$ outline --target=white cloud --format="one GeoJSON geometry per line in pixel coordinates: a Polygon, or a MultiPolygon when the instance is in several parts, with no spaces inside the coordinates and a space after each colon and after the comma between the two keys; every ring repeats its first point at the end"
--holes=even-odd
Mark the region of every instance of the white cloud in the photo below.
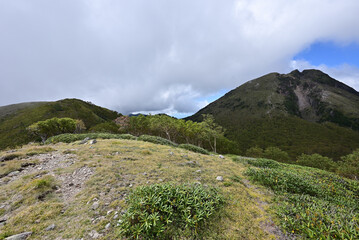
{"type": "MultiPolygon", "coordinates": [[[[311,1],[307,0],[240,0],[236,1],[208,0],[191,0],[175,1],[170,0],[136,1],[114,0],[66,0],[58,1],[36,0],[30,2],[26,0],[0,0],[0,31],[2,35],[0,39],[0,105],[23,101],[52,100],[67,97],[77,97],[111,108],[123,113],[145,111],[192,112],[198,110],[204,97],[209,96],[221,89],[231,89],[251,79],[272,71],[285,72],[290,70],[288,64],[294,55],[316,41],[334,41],[340,43],[355,41],[359,42],[359,31],[357,31],[359,0],[344,0],[340,1],[324,0],[311,1]]],[[[352,85],[358,84],[354,79],[352,85]]]]}

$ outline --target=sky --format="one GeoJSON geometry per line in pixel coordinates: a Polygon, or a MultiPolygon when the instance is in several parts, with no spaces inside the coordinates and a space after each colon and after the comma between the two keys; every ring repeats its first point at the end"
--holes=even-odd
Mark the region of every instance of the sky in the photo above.
{"type": "Polygon", "coordinates": [[[232,89],[250,80],[271,72],[287,73],[295,69],[301,70],[311,68],[319,69],[359,91],[359,0],[235,0],[135,0],[131,1],[123,0],[0,0],[0,106],[29,101],[51,101],[66,98],[78,98],[125,114],[134,113],[166,113],[180,118],[192,114],[232,89]]]}

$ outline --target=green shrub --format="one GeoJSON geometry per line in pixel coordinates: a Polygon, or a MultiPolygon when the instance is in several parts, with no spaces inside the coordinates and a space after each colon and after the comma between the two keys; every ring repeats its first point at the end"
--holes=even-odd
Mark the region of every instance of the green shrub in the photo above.
{"type": "Polygon", "coordinates": [[[177,147],[182,148],[193,152],[209,155],[209,152],[207,150],[197,146],[190,144],[181,144],[177,147]]]}
{"type": "Polygon", "coordinates": [[[252,147],[248,149],[247,148],[246,155],[246,156],[251,157],[257,158],[262,157],[263,157],[263,149],[259,147],[252,147]]]}
{"type": "Polygon", "coordinates": [[[273,169],[267,168],[256,168],[252,167],[246,170],[245,174],[250,176],[250,179],[265,186],[274,190],[276,195],[275,199],[277,203],[274,207],[275,212],[280,220],[280,224],[288,233],[299,235],[304,239],[359,239],[359,221],[358,217],[359,203],[359,182],[343,178],[335,174],[321,170],[295,165],[282,164],[277,168],[273,169]]]}
{"type": "Polygon", "coordinates": [[[322,169],[325,170],[330,171],[335,169],[335,162],[330,158],[322,156],[319,154],[311,154],[313,155],[301,154],[297,159],[296,163],[300,165],[305,166],[322,169]]]}
{"type": "Polygon", "coordinates": [[[351,154],[345,156],[341,158],[343,160],[337,164],[340,166],[337,169],[337,173],[343,176],[354,179],[358,180],[359,178],[359,149],[357,149],[351,154]]]}
{"type": "Polygon", "coordinates": [[[142,136],[138,137],[138,140],[148,142],[164,145],[172,146],[174,147],[178,146],[177,144],[173,142],[163,138],[156,136],[144,135],[140,135],[142,136]]]}
{"type": "Polygon", "coordinates": [[[62,134],[55,136],[52,137],[46,140],[45,144],[56,143],[60,142],[69,143],[81,140],[84,140],[85,138],[94,139],[99,139],[97,138],[104,139],[123,139],[134,140],[137,138],[129,134],[120,134],[100,133],[86,133],[84,134],[62,134]]]}
{"type": "Polygon", "coordinates": [[[288,162],[290,159],[288,153],[276,147],[269,147],[265,149],[263,153],[263,157],[270,159],[271,159],[282,162],[288,162]]]}
{"type": "Polygon", "coordinates": [[[110,133],[119,133],[119,126],[117,126],[115,122],[112,121],[108,122],[100,123],[90,128],[89,131],[92,132],[110,133]]]}
{"type": "Polygon", "coordinates": [[[127,211],[123,216],[120,225],[120,234],[127,237],[135,239],[170,239],[177,238],[194,239],[200,234],[207,220],[216,213],[219,208],[223,205],[224,201],[223,197],[219,194],[217,190],[213,188],[206,188],[201,185],[176,185],[168,183],[164,184],[157,184],[137,187],[127,198],[127,203],[129,207],[127,211]]]}
{"type": "Polygon", "coordinates": [[[318,189],[307,179],[295,173],[287,172],[275,169],[271,169],[267,168],[259,169],[250,168],[244,173],[249,176],[250,176],[251,180],[258,182],[263,185],[272,189],[272,190],[291,193],[303,193],[308,194],[314,196],[318,195],[318,189]]]}
{"type": "Polygon", "coordinates": [[[280,164],[277,162],[273,160],[261,158],[257,158],[259,159],[248,159],[247,162],[249,164],[256,167],[265,168],[276,168],[280,167],[280,164]]]}

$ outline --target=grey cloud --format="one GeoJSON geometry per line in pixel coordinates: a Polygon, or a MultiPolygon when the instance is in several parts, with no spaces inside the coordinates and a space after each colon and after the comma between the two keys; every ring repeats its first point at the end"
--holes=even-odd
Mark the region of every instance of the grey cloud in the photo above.
{"type": "Polygon", "coordinates": [[[223,89],[231,89],[250,79],[272,71],[286,72],[290,69],[289,62],[296,53],[318,40],[331,40],[339,42],[358,41],[359,37],[356,24],[359,20],[359,2],[355,0],[334,1],[320,0],[309,3],[304,0],[287,1],[283,0],[270,1],[260,0],[222,1],[216,0],[179,1],[157,0],[152,1],[78,0],[49,1],[45,0],[0,0],[0,105],[26,101],[61,99],[67,97],[78,97],[125,113],[143,111],[193,112],[199,109],[201,103],[199,99],[223,89]]]}

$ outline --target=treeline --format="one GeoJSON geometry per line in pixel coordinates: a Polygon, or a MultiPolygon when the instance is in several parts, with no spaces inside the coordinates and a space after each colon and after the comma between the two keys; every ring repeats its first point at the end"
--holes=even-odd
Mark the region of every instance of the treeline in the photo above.
{"type": "Polygon", "coordinates": [[[203,115],[203,121],[199,123],[188,120],[178,119],[163,114],[161,115],[155,115],[121,116],[114,121],[110,121],[98,124],[87,130],[82,121],[69,118],[53,118],[43,121],[36,122],[26,129],[34,136],[43,142],[49,137],[65,133],[95,132],[108,133],[127,133],[138,137],[142,135],[149,135],[161,137],[178,144],[191,144],[214,152],[225,153],[236,153],[236,144],[224,137],[225,130],[215,122],[212,115],[203,115]]]}
{"type": "Polygon", "coordinates": [[[150,115],[146,116],[142,115],[134,116],[123,116],[116,119],[115,122],[119,127],[119,133],[129,133],[135,136],[145,135],[143,134],[158,136],[179,144],[190,144],[198,146],[214,152],[227,153],[234,153],[237,145],[224,137],[225,130],[215,122],[212,115],[203,115],[203,122],[194,122],[190,120],[177,119],[163,114],[158,115],[150,115]]]}

